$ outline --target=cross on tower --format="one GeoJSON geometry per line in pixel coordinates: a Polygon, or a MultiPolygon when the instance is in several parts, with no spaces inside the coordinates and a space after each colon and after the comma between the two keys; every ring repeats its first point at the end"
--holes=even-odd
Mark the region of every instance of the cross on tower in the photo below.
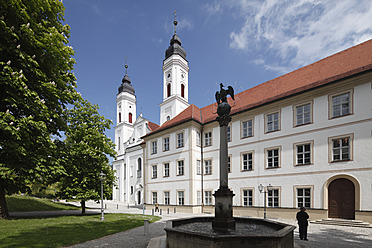
{"type": "Polygon", "coordinates": [[[178,23],[176,19],[176,14],[177,10],[175,8],[174,14],[175,18],[173,24],[174,24],[175,32],[176,34],[176,27],[178,23]]]}

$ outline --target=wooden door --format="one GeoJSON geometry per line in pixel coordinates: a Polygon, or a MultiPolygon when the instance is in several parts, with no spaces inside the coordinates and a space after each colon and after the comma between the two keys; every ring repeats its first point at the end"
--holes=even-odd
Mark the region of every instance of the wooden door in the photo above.
{"type": "Polygon", "coordinates": [[[336,179],[330,183],[328,190],[329,210],[329,218],[353,219],[355,219],[355,189],[354,185],[350,180],[346,179],[336,179]]]}

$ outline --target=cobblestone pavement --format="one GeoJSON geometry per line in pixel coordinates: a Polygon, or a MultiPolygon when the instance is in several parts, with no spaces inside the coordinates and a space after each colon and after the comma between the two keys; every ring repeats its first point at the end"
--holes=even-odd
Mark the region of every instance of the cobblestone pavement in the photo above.
{"type": "MultiPolygon", "coordinates": [[[[308,237],[309,241],[304,241],[299,239],[298,229],[297,227],[294,232],[295,248],[363,248],[372,247],[372,228],[364,228],[337,226],[318,224],[310,224],[308,230],[308,237]]],[[[161,216],[162,220],[149,225],[149,233],[145,236],[143,226],[135,228],[130,230],[83,243],[71,246],[73,248],[98,248],[105,247],[142,248],[146,248],[151,239],[165,235],[164,229],[166,221],[171,219],[191,217],[195,215],[184,213],[173,213],[172,208],[169,214],[164,210],[161,216]]],[[[143,214],[143,209],[133,208],[129,208],[121,203],[109,201],[105,202],[106,207],[105,213],[124,213],[143,214]]],[[[100,205],[92,201],[88,201],[86,206],[90,208],[89,212],[99,212],[100,205]]],[[[273,220],[297,226],[296,220],[280,219],[273,219],[273,220]]],[[[145,215],[152,215],[152,209],[145,210],[145,215]]],[[[73,214],[77,211],[73,210],[70,214],[73,214]]],[[[157,211],[155,215],[161,215],[157,211]]]]}

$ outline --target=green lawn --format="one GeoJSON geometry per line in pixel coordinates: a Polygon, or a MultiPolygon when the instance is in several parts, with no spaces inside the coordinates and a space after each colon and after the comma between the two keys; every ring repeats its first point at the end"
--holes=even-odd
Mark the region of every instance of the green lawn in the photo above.
{"type": "Polygon", "coordinates": [[[143,219],[149,219],[151,223],[161,218],[156,216],[150,216],[123,214],[105,214],[105,221],[100,221],[100,214],[95,215],[77,216],[47,217],[49,218],[13,218],[9,220],[0,219],[0,247],[61,247],[83,242],[127,230],[143,225],[143,219]]]}
{"type": "MultiPolygon", "coordinates": [[[[36,217],[32,217],[4,219],[0,219],[0,247],[58,247],[67,246],[91,240],[137,227],[142,226],[144,219],[149,219],[151,223],[160,219],[160,217],[154,216],[149,216],[125,214],[105,214],[105,221],[100,221],[100,214],[93,215],[36,217]]],[[[63,204],[56,203],[50,200],[24,196],[9,196],[7,199],[8,207],[10,212],[21,211],[46,211],[55,210],[78,209],[75,207],[63,204]]]]}
{"type": "Polygon", "coordinates": [[[76,207],[71,205],[67,205],[62,203],[53,202],[52,200],[48,199],[42,199],[29,196],[15,195],[11,195],[13,196],[7,196],[6,199],[9,212],[16,212],[39,211],[43,211],[66,210],[73,210],[80,209],[76,207]]]}

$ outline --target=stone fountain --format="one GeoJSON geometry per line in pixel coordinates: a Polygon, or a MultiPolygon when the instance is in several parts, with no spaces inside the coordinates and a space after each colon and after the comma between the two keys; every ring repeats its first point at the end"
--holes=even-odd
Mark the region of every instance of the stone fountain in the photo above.
{"type": "Polygon", "coordinates": [[[233,217],[233,212],[232,201],[234,194],[228,187],[228,172],[227,168],[228,156],[227,126],[231,120],[230,112],[231,108],[227,101],[227,94],[234,100],[234,90],[230,85],[226,91],[220,83],[220,91],[215,93],[218,106],[217,111],[218,116],[216,120],[219,122],[220,128],[220,185],[218,190],[214,193],[215,201],[215,217],[205,217],[187,218],[168,221],[165,229],[167,237],[167,248],[187,248],[196,247],[200,248],[247,247],[255,247],[259,248],[268,247],[293,248],[294,243],[293,234],[294,226],[289,225],[265,219],[251,218],[243,218],[233,217]]]}

